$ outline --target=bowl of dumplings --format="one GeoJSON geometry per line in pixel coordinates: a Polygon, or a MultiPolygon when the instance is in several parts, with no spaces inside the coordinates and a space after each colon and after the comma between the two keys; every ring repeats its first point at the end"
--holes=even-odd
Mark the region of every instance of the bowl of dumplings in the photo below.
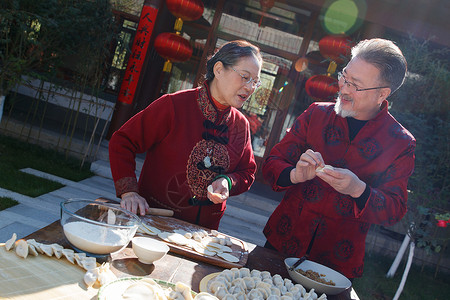
{"type": "Polygon", "coordinates": [[[290,268],[299,258],[288,258],[284,261],[291,279],[309,289],[313,289],[317,292],[329,295],[335,295],[339,294],[347,289],[351,286],[351,281],[339,272],[320,264],[309,260],[303,262],[293,270],[291,272],[290,268]]]}
{"type": "Polygon", "coordinates": [[[70,199],[60,203],[61,211],[61,217],[60,222],[62,226],[65,237],[70,244],[76,251],[83,252],[91,256],[102,257],[121,250],[126,247],[134,236],[141,223],[140,217],[131,212],[122,208],[117,204],[81,199],[70,199]]]}

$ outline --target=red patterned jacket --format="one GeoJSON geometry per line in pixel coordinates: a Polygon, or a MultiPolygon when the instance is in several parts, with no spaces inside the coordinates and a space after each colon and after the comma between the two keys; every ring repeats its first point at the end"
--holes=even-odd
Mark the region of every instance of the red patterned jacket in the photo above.
{"type": "Polygon", "coordinates": [[[219,173],[228,175],[232,182],[230,196],[237,195],[248,190],[253,182],[256,165],[251,146],[249,124],[244,115],[232,106],[224,111],[218,110],[211,99],[207,86],[165,95],[156,100],[128,121],[113,135],[109,143],[109,158],[117,196],[126,192],[135,191],[145,198],[151,207],[174,209],[175,217],[213,229],[217,229],[227,203],[201,206],[189,204],[189,200],[194,196],[203,203],[210,202],[206,197],[207,187],[219,173]],[[135,174],[135,154],[147,152],[138,183],[135,174]],[[211,165],[204,161],[208,155],[211,165]]]}
{"type": "Polygon", "coordinates": [[[290,256],[300,257],[304,254],[313,234],[316,224],[320,223],[310,255],[310,259],[335,269],[350,278],[362,277],[365,240],[370,224],[392,225],[403,217],[407,209],[407,182],[414,169],[414,159],[415,139],[405,128],[401,126],[387,110],[388,101],[385,101],[379,114],[363,126],[354,139],[350,141],[346,119],[336,115],[334,111],[334,103],[314,103],[302,114],[297,119],[282,141],[273,148],[263,167],[264,176],[276,191],[286,190],[285,196],[269,219],[264,229],[264,233],[271,244],[277,249],[290,256]],[[283,188],[277,185],[277,180],[284,169],[295,166],[299,156],[309,148],[321,153],[326,164],[350,170],[370,187],[370,195],[364,208],[360,211],[350,196],[339,193],[318,177],[306,182],[283,188]]]}

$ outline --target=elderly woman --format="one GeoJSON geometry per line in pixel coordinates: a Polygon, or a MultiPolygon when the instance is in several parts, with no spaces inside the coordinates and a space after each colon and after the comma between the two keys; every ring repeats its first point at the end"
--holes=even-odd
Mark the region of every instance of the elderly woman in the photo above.
{"type": "Polygon", "coordinates": [[[110,164],[117,196],[121,198],[121,207],[142,215],[151,207],[172,209],[175,217],[183,220],[213,229],[217,229],[226,208],[226,200],[231,196],[240,194],[248,190],[253,182],[256,166],[251,146],[251,139],[248,120],[238,110],[260,85],[259,79],[262,65],[262,58],[258,48],[245,41],[232,41],[223,45],[207,62],[206,80],[200,87],[162,96],[133,117],[114,133],[109,143],[110,164]],[[138,182],[135,175],[135,154],[147,152],[144,164],[138,182]]]}

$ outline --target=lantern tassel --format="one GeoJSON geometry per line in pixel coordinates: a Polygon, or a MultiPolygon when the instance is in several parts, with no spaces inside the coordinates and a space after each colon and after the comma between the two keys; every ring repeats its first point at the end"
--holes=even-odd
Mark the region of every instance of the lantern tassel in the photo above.
{"type": "Polygon", "coordinates": [[[163,71],[164,72],[170,73],[172,68],[172,64],[170,60],[166,60],[164,64],[163,71]]]}
{"type": "Polygon", "coordinates": [[[180,33],[183,25],[183,20],[181,18],[177,18],[174,25],[174,29],[177,33],[178,35],[179,31],[180,33]]]}
{"type": "Polygon", "coordinates": [[[336,62],[332,61],[331,61],[327,70],[327,76],[329,76],[335,73],[337,66],[336,62]]]}

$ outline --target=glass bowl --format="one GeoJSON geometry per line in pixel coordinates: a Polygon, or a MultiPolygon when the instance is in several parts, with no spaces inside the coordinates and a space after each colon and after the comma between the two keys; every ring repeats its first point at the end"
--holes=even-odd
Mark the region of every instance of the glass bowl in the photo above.
{"type": "Polygon", "coordinates": [[[135,214],[125,209],[121,208],[119,204],[115,204],[81,199],[71,199],[61,202],[61,224],[65,236],[69,243],[75,250],[80,251],[92,256],[98,256],[107,255],[121,250],[129,244],[141,222],[140,218],[135,214]]]}

